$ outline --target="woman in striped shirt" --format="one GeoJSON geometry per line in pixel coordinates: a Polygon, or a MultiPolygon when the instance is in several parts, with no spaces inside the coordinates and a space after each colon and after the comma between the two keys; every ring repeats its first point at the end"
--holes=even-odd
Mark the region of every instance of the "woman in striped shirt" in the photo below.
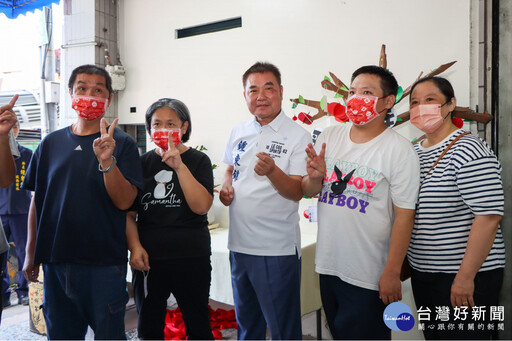
{"type": "Polygon", "coordinates": [[[413,292],[419,315],[430,318],[418,321],[423,324],[425,339],[496,339],[500,321],[503,325],[503,307],[498,306],[499,292],[501,288],[505,263],[505,248],[499,223],[503,214],[504,202],[500,163],[488,145],[478,137],[467,133],[453,124],[451,114],[456,105],[453,88],[446,79],[439,77],[427,77],[416,82],[411,89],[410,105],[411,123],[426,133],[426,138],[414,146],[419,156],[421,167],[421,183],[414,226],[408,253],[408,259],[412,269],[411,277],[413,292]]]}

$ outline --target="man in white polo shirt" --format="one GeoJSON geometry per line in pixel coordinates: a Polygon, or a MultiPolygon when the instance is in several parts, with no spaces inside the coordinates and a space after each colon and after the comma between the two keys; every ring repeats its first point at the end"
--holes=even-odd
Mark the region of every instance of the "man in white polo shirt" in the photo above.
{"type": "Polygon", "coordinates": [[[233,127],[222,161],[228,164],[220,194],[221,203],[229,207],[230,224],[228,246],[230,254],[232,281],[239,339],[265,339],[267,326],[273,339],[302,339],[300,308],[300,234],[298,208],[298,201],[302,198],[301,181],[306,172],[306,159],[305,148],[311,140],[309,133],[286,116],[281,107],[283,91],[279,69],[272,64],[257,62],[243,74],[244,95],[249,111],[255,116],[233,127]]]}

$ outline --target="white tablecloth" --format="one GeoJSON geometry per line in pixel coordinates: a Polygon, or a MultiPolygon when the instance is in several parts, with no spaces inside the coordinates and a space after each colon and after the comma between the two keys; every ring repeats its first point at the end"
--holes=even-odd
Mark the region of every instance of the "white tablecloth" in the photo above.
{"type": "MultiPolygon", "coordinates": [[[[228,231],[227,227],[211,230],[212,262],[212,279],[210,291],[210,298],[216,301],[230,305],[234,304],[230,270],[229,255],[229,250],[227,249],[228,231]]],[[[302,315],[315,311],[321,308],[321,302],[318,275],[315,271],[314,261],[316,246],[316,234],[308,234],[304,233],[301,235],[302,243],[302,262],[301,285],[301,311],[302,315]]]]}

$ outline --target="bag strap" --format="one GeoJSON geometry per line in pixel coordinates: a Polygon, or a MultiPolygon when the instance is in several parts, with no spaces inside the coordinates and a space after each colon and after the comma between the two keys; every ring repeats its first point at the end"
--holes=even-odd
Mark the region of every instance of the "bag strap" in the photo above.
{"type": "Polygon", "coordinates": [[[446,148],[438,158],[436,161],[428,171],[425,176],[429,174],[429,172],[433,170],[438,163],[442,158],[455,143],[457,141],[462,137],[471,133],[472,132],[464,132],[456,137],[446,148]]]}

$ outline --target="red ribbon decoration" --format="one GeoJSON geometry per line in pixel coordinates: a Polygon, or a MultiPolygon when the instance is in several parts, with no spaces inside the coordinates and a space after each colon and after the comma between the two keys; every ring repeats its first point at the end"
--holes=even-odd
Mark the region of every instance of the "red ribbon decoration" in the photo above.
{"type": "MultiPolygon", "coordinates": [[[[164,336],[166,340],[186,340],[187,336],[183,319],[182,314],[179,308],[173,310],[167,309],[167,313],[165,321],[164,336]]],[[[237,328],[235,314],[234,310],[226,310],[222,309],[212,310],[209,306],[210,319],[213,335],[215,339],[219,340],[223,338],[221,331],[222,329],[237,328]]]]}

